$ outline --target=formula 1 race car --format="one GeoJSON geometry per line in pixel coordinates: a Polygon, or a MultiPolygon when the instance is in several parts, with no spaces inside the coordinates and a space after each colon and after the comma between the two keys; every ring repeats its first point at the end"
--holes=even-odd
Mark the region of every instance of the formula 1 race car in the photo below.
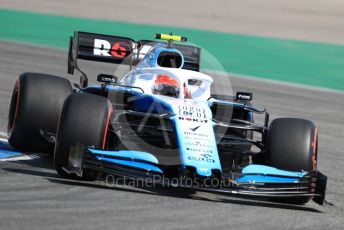
{"type": "Polygon", "coordinates": [[[81,73],[80,84],[75,84],[73,88],[67,79],[50,75],[34,73],[25,73],[20,76],[14,87],[9,114],[8,130],[9,142],[14,148],[24,151],[54,153],[54,163],[56,170],[62,177],[91,179],[103,177],[108,174],[134,179],[154,179],[154,183],[160,184],[168,180],[178,178],[169,185],[183,188],[235,195],[265,197],[277,201],[302,204],[312,199],[319,204],[324,204],[327,178],[317,170],[318,134],[316,125],[308,120],[293,118],[278,118],[269,123],[269,113],[252,106],[252,93],[238,92],[232,96],[215,95],[211,93],[212,77],[200,72],[200,57],[201,51],[199,47],[182,44],[187,38],[170,34],[157,34],[156,38],[164,41],[133,40],[129,38],[81,32],[76,32],[70,39],[70,46],[68,54],[68,73],[74,74],[75,69],[81,73]],[[99,74],[96,79],[102,84],[88,87],[88,77],[78,66],[78,59],[97,61],[130,66],[130,71],[120,80],[116,76],[108,74],[99,74]],[[264,117],[262,124],[255,123],[255,114],[264,117]]]}

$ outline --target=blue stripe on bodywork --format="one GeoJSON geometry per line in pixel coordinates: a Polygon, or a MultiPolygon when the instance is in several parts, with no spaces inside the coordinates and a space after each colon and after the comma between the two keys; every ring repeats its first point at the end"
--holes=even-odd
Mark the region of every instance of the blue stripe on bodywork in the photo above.
{"type": "Polygon", "coordinates": [[[295,183],[300,181],[298,180],[307,174],[307,172],[295,172],[283,170],[280,170],[273,167],[262,165],[250,165],[244,168],[243,168],[242,172],[243,176],[237,179],[236,182],[239,183],[295,183]]]}
{"type": "Polygon", "coordinates": [[[132,167],[138,169],[149,171],[153,171],[162,174],[163,172],[160,168],[154,165],[159,163],[156,157],[151,154],[146,152],[126,150],[112,151],[100,150],[89,148],[88,147],[88,151],[92,154],[95,154],[97,159],[100,160],[109,162],[114,163],[119,165],[132,167]]]}
{"type": "Polygon", "coordinates": [[[163,171],[159,168],[155,166],[145,163],[138,162],[126,160],[115,159],[99,156],[95,157],[99,160],[105,161],[113,163],[124,166],[127,166],[148,171],[152,171],[163,174],[163,171]]]}
{"type": "Polygon", "coordinates": [[[295,183],[299,181],[299,179],[295,178],[289,178],[273,176],[257,175],[247,175],[237,179],[236,182],[240,184],[241,183],[295,183]]]}
{"type": "Polygon", "coordinates": [[[298,177],[298,178],[302,177],[308,173],[306,172],[297,172],[282,170],[273,167],[262,165],[257,165],[251,164],[253,165],[246,166],[242,171],[243,174],[255,174],[272,175],[288,177],[298,177]]]}
{"type": "Polygon", "coordinates": [[[128,158],[128,160],[132,160],[133,161],[138,160],[150,162],[154,164],[158,164],[159,163],[156,157],[153,155],[149,153],[140,151],[125,150],[113,151],[100,150],[89,148],[88,149],[91,153],[96,154],[107,156],[123,158],[128,158]]]}

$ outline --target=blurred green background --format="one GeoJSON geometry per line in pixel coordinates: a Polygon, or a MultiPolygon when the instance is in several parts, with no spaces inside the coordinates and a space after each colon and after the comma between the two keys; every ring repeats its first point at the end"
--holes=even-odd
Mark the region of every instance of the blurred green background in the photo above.
{"type": "Polygon", "coordinates": [[[272,38],[259,36],[242,35],[220,32],[214,32],[202,30],[122,22],[79,18],[21,11],[0,9],[0,40],[7,41],[25,43],[56,48],[67,49],[69,36],[71,36],[74,30],[117,35],[130,37],[134,39],[152,39],[154,33],[167,33],[171,32],[188,37],[189,41],[205,49],[218,59],[223,68],[222,70],[203,62],[202,69],[221,71],[243,75],[320,87],[338,90],[344,90],[344,46],[340,45],[272,38]]]}

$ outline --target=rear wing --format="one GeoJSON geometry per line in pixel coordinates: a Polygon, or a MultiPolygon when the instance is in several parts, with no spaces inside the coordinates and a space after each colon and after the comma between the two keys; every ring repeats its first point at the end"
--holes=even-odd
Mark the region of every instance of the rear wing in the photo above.
{"type": "MultiPolygon", "coordinates": [[[[141,60],[151,47],[160,42],[145,40],[136,41],[130,38],[118,36],[106,35],[84,32],[75,31],[74,36],[70,38],[68,57],[68,74],[74,74],[74,69],[79,70],[84,75],[85,75],[78,67],[77,60],[79,59],[102,62],[131,65],[141,60]]],[[[195,71],[199,71],[200,67],[200,53],[201,49],[199,47],[186,45],[174,44],[174,47],[182,53],[184,57],[184,69],[187,69],[195,71]]]]}

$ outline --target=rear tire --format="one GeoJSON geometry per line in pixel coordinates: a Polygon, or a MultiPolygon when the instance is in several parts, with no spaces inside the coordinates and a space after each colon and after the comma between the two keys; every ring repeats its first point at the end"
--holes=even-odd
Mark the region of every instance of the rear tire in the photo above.
{"type": "MultiPolygon", "coordinates": [[[[68,174],[63,168],[69,169],[69,153],[70,147],[75,146],[79,144],[83,146],[94,146],[95,148],[104,149],[106,148],[106,142],[107,132],[112,111],[112,106],[108,99],[95,95],[82,93],[80,94],[74,94],[69,96],[64,103],[59,122],[55,147],[54,158],[54,162],[55,168],[59,175],[68,178],[75,177],[68,174]]],[[[88,172],[87,179],[91,179],[91,176],[88,172]]]]}
{"type": "Polygon", "coordinates": [[[16,83],[13,92],[10,106],[8,124],[8,128],[9,144],[16,149],[29,152],[37,152],[52,153],[54,146],[45,140],[40,133],[40,130],[47,132],[54,133],[56,132],[58,120],[65,98],[72,92],[72,88],[68,80],[60,77],[45,74],[33,73],[22,73],[16,83]]]}
{"type": "MultiPolygon", "coordinates": [[[[308,120],[293,118],[281,118],[273,120],[268,131],[267,146],[267,162],[270,166],[285,170],[294,171],[305,171],[310,172],[316,170],[317,166],[317,152],[318,136],[317,129],[314,123],[308,120]]],[[[298,204],[303,204],[308,202],[311,198],[305,197],[300,198],[272,199],[275,201],[298,204]]]]}

